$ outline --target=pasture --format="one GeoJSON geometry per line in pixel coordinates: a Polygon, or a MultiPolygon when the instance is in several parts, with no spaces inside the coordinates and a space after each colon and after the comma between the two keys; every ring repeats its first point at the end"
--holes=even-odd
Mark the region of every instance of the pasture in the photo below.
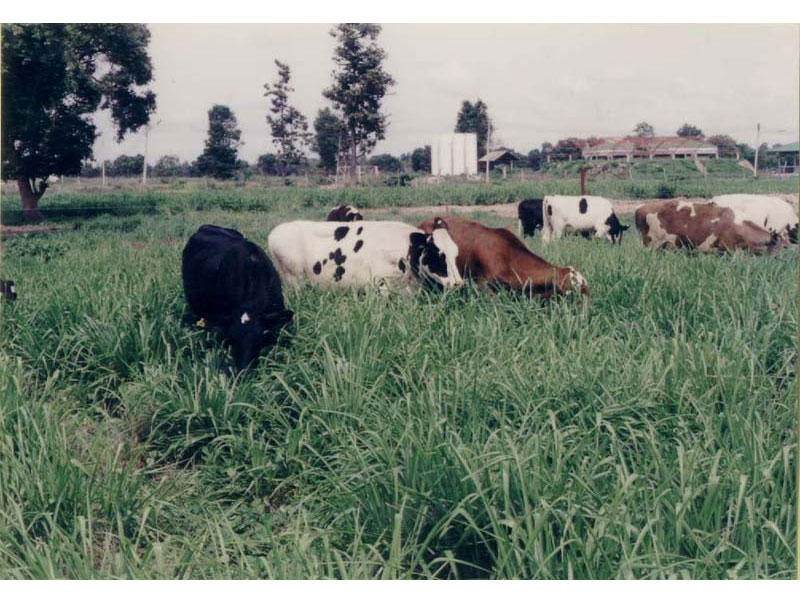
{"type": "MultiPolygon", "coordinates": [[[[789,248],[772,257],[644,250],[632,226],[620,247],[571,237],[543,247],[540,236],[527,242],[534,251],[555,264],[576,266],[588,280],[592,301],[586,311],[576,302],[531,303],[502,293],[492,296],[471,289],[386,299],[377,294],[284,290],[288,307],[296,313],[289,335],[244,378],[230,375],[226,351],[207,333],[184,326],[179,256],[186,239],[204,222],[234,227],[265,248],[267,235],[276,224],[293,219],[323,219],[327,209],[349,193],[291,190],[267,194],[249,191],[184,194],[181,206],[154,200],[152,211],[131,211],[91,218],[65,213],[74,231],[4,238],[1,277],[17,281],[17,302],[0,302],[0,578],[793,578],[797,562],[797,249],[789,248]]],[[[423,190],[386,190],[361,206],[421,206],[423,190]]],[[[516,222],[481,213],[476,219],[516,230],[516,222]]],[[[441,191],[429,193],[427,204],[458,203],[441,191]]],[[[429,214],[389,214],[415,224],[429,214]]],[[[490,199],[517,199],[514,189],[490,199]]]]}

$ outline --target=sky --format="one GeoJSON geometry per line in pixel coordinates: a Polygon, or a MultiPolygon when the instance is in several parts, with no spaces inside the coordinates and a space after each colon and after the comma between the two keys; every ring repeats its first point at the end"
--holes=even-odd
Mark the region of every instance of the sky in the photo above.
{"type": "MultiPolygon", "coordinates": [[[[396,82],[382,103],[389,122],[386,138],[373,151],[397,155],[430,143],[435,135],[453,131],[462,100],[482,98],[494,123],[495,143],[524,152],[567,137],[626,136],[640,120],[653,124],[656,135],[672,135],[686,121],[701,128],[706,135],[723,133],[755,146],[757,123],[761,122],[761,140],[771,144],[795,142],[800,136],[800,28],[796,25],[661,25],[385,24],[378,43],[389,53],[384,65],[396,82]]],[[[240,157],[253,163],[260,154],[273,151],[266,116],[269,104],[263,86],[277,78],[276,58],[289,64],[292,74],[290,102],[307,116],[310,128],[319,109],[330,105],[321,92],[332,83],[334,39],[329,35],[331,24],[283,25],[152,24],[150,50],[155,78],[149,87],[158,95],[147,146],[151,165],[160,155],[173,154],[191,162],[203,151],[211,104],[226,104],[235,112],[242,134],[240,157]]],[[[116,143],[109,115],[101,112],[94,117],[101,133],[94,147],[95,160],[145,152],[144,130],[116,143]]]]}

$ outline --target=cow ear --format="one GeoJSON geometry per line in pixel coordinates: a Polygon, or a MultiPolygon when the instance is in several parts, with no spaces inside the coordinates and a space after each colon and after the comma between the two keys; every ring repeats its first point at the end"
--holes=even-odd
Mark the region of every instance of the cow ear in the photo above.
{"type": "Polygon", "coordinates": [[[446,223],[442,218],[438,217],[437,216],[434,220],[433,225],[433,230],[442,229],[448,229],[448,227],[446,223]]]}
{"type": "Polygon", "coordinates": [[[410,234],[410,242],[413,247],[420,247],[425,245],[427,240],[426,234],[421,232],[414,232],[410,234]]]}

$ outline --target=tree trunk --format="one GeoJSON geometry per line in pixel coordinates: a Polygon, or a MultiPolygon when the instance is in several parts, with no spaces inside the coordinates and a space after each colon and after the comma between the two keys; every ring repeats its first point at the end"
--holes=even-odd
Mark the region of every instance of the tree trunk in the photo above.
{"type": "Polygon", "coordinates": [[[25,179],[20,179],[17,181],[20,194],[23,213],[23,218],[26,223],[33,223],[43,221],[43,216],[38,207],[38,201],[44,192],[44,188],[39,191],[34,190],[31,180],[25,179]]]}
{"type": "Polygon", "coordinates": [[[351,181],[354,181],[356,177],[357,167],[358,163],[357,148],[355,136],[355,127],[351,127],[350,133],[351,141],[350,139],[351,163],[351,181]]]}

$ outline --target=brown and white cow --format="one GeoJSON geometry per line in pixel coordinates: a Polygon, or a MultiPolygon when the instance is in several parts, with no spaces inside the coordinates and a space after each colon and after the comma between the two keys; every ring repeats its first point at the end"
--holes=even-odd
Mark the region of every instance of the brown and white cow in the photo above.
{"type": "Polygon", "coordinates": [[[679,248],[695,248],[704,252],[731,252],[737,249],[743,249],[758,253],[767,252],[771,253],[783,246],[783,241],[777,236],[749,220],[741,213],[731,208],[721,207],[714,204],[679,200],[672,200],[644,204],[635,211],[635,222],[644,246],[657,248],[665,246],[679,248]]]}
{"type": "MultiPolygon", "coordinates": [[[[578,292],[588,299],[588,282],[574,267],[559,267],[548,262],[531,252],[523,242],[509,230],[502,228],[491,228],[474,221],[449,215],[441,218],[446,222],[448,232],[458,247],[456,266],[463,277],[475,280],[481,288],[488,285],[490,289],[504,288],[523,293],[530,297],[537,296],[547,299],[554,295],[565,295],[570,292],[578,292]]],[[[418,227],[428,233],[432,232],[436,221],[441,219],[437,217],[422,222],[418,227]]]]}

